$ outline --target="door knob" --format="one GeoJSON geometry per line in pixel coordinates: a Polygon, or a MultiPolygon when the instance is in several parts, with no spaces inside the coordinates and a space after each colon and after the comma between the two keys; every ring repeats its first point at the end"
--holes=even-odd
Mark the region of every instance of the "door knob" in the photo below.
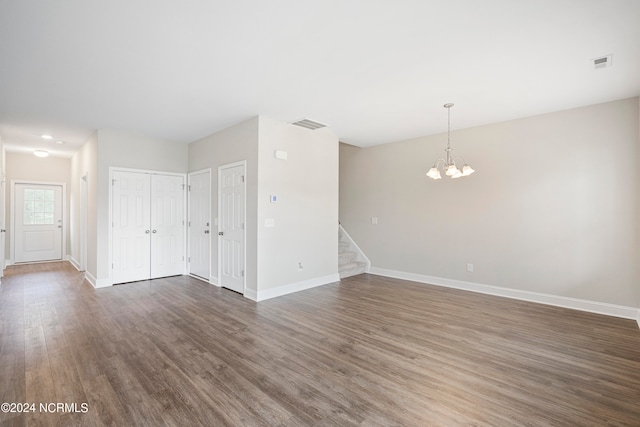
{"type": "Polygon", "coordinates": [[[218,235],[222,236],[224,234],[221,230],[218,234],[218,235]]]}
{"type": "Polygon", "coordinates": [[[145,234],[149,234],[150,232],[150,230],[145,230],[145,234]]]}
{"type": "Polygon", "coordinates": [[[205,234],[209,234],[211,232],[209,230],[205,230],[204,232],[205,234]]]}
{"type": "Polygon", "coordinates": [[[156,231],[155,229],[151,232],[155,234],[156,232],[157,234],[157,229],[156,231]]]}

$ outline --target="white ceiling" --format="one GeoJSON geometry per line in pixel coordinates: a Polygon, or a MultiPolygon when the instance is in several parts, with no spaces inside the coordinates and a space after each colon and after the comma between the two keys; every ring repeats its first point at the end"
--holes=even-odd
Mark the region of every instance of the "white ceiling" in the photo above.
{"type": "Polygon", "coordinates": [[[286,122],[306,117],[330,124],[342,141],[361,147],[446,131],[446,102],[454,102],[452,130],[640,95],[640,0],[393,0],[267,0],[135,0],[1,0],[0,5],[0,133],[9,150],[43,148],[64,156],[79,147],[96,128],[111,128],[130,131],[185,144],[261,113],[286,122]],[[593,71],[592,58],[613,54],[613,67],[593,71]],[[39,138],[45,132],[67,142],[62,146],[39,138]]]}

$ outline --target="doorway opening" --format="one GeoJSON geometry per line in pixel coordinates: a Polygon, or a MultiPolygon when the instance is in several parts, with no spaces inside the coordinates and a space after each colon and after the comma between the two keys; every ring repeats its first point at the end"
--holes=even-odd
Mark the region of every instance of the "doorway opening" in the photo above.
{"type": "Polygon", "coordinates": [[[208,169],[188,174],[188,237],[189,243],[188,268],[189,274],[200,279],[210,282],[211,246],[211,229],[213,228],[211,224],[211,171],[208,169]]]}
{"type": "Polygon", "coordinates": [[[10,236],[11,259],[12,263],[23,263],[53,261],[61,261],[66,250],[65,223],[66,187],[64,183],[29,182],[12,180],[11,184],[12,190],[11,228],[12,232],[10,236]]]}
{"type": "Polygon", "coordinates": [[[242,161],[218,167],[218,266],[220,286],[227,288],[242,294],[245,294],[245,261],[246,255],[245,251],[246,195],[246,161],[242,161]]]}

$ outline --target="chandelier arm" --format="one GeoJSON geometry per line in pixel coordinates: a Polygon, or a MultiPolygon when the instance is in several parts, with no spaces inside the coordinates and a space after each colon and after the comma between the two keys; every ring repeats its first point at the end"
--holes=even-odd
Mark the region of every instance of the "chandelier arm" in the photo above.
{"type": "Polygon", "coordinates": [[[463,164],[466,164],[466,161],[460,156],[455,156],[453,159],[454,163],[456,159],[457,159],[461,160],[463,164]]]}

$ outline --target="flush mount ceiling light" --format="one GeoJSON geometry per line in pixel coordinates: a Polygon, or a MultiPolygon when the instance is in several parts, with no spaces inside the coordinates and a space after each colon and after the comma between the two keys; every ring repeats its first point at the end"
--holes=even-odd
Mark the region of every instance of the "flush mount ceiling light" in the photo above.
{"type": "Polygon", "coordinates": [[[34,153],[37,157],[42,157],[40,158],[48,157],[49,154],[48,151],[44,150],[35,150],[34,153]]]}
{"type": "Polygon", "coordinates": [[[439,168],[441,163],[446,176],[453,178],[457,178],[470,175],[475,172],[461,157],[454,157],[452,154],[452,149],[450,145],[450,109],[455,105],[452,103],[448,103],[444,105],[448,112],[448,125],[446,154],[446,159],[438,159],[430,170],[425,175],[435,180],[442,178],[439,168]],[[456,159],[460,159],[463,165],[461,169],[455,163],[456,159]]]}
{"type": "Polygon", "coordinates": [[[50,135],[46,134],[43,134],[41,136],[43,139],[50,140],[54,138],[50,135]]]}

